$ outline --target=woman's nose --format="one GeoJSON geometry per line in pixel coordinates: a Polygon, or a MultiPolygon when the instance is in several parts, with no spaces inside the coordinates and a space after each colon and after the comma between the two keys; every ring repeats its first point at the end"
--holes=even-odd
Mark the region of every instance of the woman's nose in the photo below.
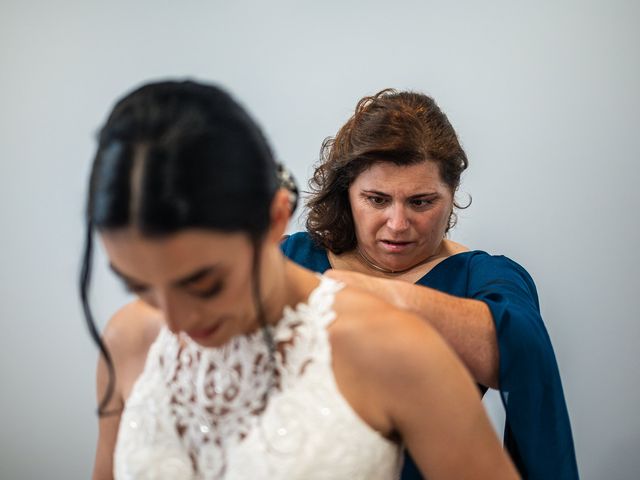
{"type": "Polygon", "coordinates": [[[170,293],[166,293],[161,296],[159,304],[165,320],[168,329],[174,333],[177,333],[187,328],[188,326],[193,324],[196,314],[195,310],[186,299],[182,298],[178,295],[170,293]]]}
{"type": "Polygon", "coordinates": [[[393,231],[400,232],[406,230],[409,226],[409,220],[404,208],[402,205],[392,205],[389,211],[389,215],[387,221],[387,225],[389,229],[393,231]]]}

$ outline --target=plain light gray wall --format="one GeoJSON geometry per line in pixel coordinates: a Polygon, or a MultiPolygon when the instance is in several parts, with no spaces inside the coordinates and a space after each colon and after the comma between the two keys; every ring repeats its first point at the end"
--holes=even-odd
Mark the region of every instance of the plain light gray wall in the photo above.
{"type": "MultiPolygon", "coordinates": [[[[582,478],[633,479],[640,470],[640,394],[638,345],[640,308],[637,274],[640,264],[639,194],[640,126],[640,3],[631,1],[567,2],[463,2],[302,1],[276,2],[169,1],[3,0],[0,4],[0,271],[2,297],[0,304],[0,475],[1,479],[87,478],[92,464],[96,430],[93,394],[93,378],[96,352],[85,331],[76,295],[76,278],[83,234],[82,213],[87,173],[94,147],[93,136],[116,97],[143,80],[169,76],[186,76],[219,82],[229,87],[262,123],[279,157],[293,169],[302,184],[308,178],[322,140],[345,121],[359,97],[389,86],[432,93],[458,131],[471,162],[460,193],[473,195],[473,205],[463,213],[452,237],[473,247],[511,256],[525,265],[537,281],[545,319],[557,353],[572,421],[582,478]]],[[[102,324],[127,297],[106,272],[100,256],[93,297],[96,314],[102,324]]]]}

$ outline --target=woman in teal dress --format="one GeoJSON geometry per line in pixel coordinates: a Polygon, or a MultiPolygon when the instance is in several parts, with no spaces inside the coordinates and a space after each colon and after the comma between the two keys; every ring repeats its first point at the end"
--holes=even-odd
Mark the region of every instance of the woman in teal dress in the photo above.
{"type": "MultiPolygon", "coordinates": [[[[282,243],[282,250],[291,259],[310,269],[327,274],[346,283],[368,290],[396,305],[419,314],[442,334],[456,351],[476,380],[483,394],[488,387],[500,390],[506,413],[504,444],[524,479],[578,479],[578,473],[570,424],[557,364],[550,339],[541,317],[535,284],[525,269],[511,259],[468,248],[448,239],[447,233],[456,221],[455,208],[461,208],[454,199],[461,175],[468,165],[467,157],[450,122],[431,98],[419,93],[386,90],[359,102],[353,115],[334,137],[324,142],[320,161],[311,180],[312,193],[308,200],[307,232],[293,234],[282,243]]],[[[406,480],[420,477],[408,453],[402,477],[406,480]]]]}

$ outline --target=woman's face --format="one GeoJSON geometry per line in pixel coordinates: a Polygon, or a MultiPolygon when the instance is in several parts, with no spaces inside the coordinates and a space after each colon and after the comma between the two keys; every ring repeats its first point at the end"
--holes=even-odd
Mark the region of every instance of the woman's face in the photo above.
{"type": "Polygon", "coordinates": [[[222,233],[203,230],[187,230],[161,238],[151,238],[141,235],[137,229],[130,227],[118,230],[103,232],[101,236],[113,270],[131,292],[135,293],[145,302],[161,311],[169,329],[174,332],[185,332],[198,343],[210,347],[222,345],[235,335],[247,333],[257,327],[256,314],[252,292],[252,261],[254,248],[246,234],[238,233],[222,233]]]}
{"type": "Polygon", "coordinates": [[[410,267],[437,253],[445,234],[453,205],[453,194],[449,187],[441,180],[437,165],[429,160],[412,166],[398,166],[389,162],[376,163],[359,175],[349,187],[349,198],[353,216],[358,245],[377,265],[394,270],[402,270],[410,267]]]}

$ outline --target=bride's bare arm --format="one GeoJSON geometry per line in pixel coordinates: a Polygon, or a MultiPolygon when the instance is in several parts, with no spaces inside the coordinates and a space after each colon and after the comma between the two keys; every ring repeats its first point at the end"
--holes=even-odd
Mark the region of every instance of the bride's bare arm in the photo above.
{"type": "MultiPolygon", "coordinates": [[[[133,384],[144,367],[147,351],[157,334],[161,323],[157,312],[140,301],[136,300],[122,308],[110,319],[103,333],[103,340],[111,356],[115,372],[115,389],[113,395],[104,410],[106,414],[99,417],[99,430],[93,474],[93,480],[113,480],[113,458],[121,416],[124,403],[133,384]]],[[[97,405],[101,403],[107,388],[109,377],[108,369],[104,358],[100,355],[96,373],[97,395],[97,405]]]]}
{"type": "MultiPolygon", "coordinates": [[[[99,416],[99,431],[92,480],[109,480],[113,479],[113,456],[120,420],[120,413],[108,415],[99,416]]],[[[97,382],[97,403],[101,402],[103,395],[106,390],[108,381],[108,373],[106,363],[101,356],[98,362],[96,378],[97,382]]],[[[116,392],[112,401],[108,404],[107,408],[112,411],[117,412],[121,411],[122,405],[120,395],[116,392]]]]}
{"type": "MultiPolygon", "coordinates": [[[[99,429],[92,480],[113,480],[113,457],[123,404],[121,390],[116,380],[114,393],[105,407],[105,412],[99,415],[98,427],[99,429]]],[[[96,372],[96,406],[101,404],[107,390],[109,382],[109,371],[105,360],[100,354],[96,372]]],[[[110,322],[103,336],[103,340],[111,356],[113,362],[121,363],[117,341],[118,333],[117,314],[110,322]]]]}

